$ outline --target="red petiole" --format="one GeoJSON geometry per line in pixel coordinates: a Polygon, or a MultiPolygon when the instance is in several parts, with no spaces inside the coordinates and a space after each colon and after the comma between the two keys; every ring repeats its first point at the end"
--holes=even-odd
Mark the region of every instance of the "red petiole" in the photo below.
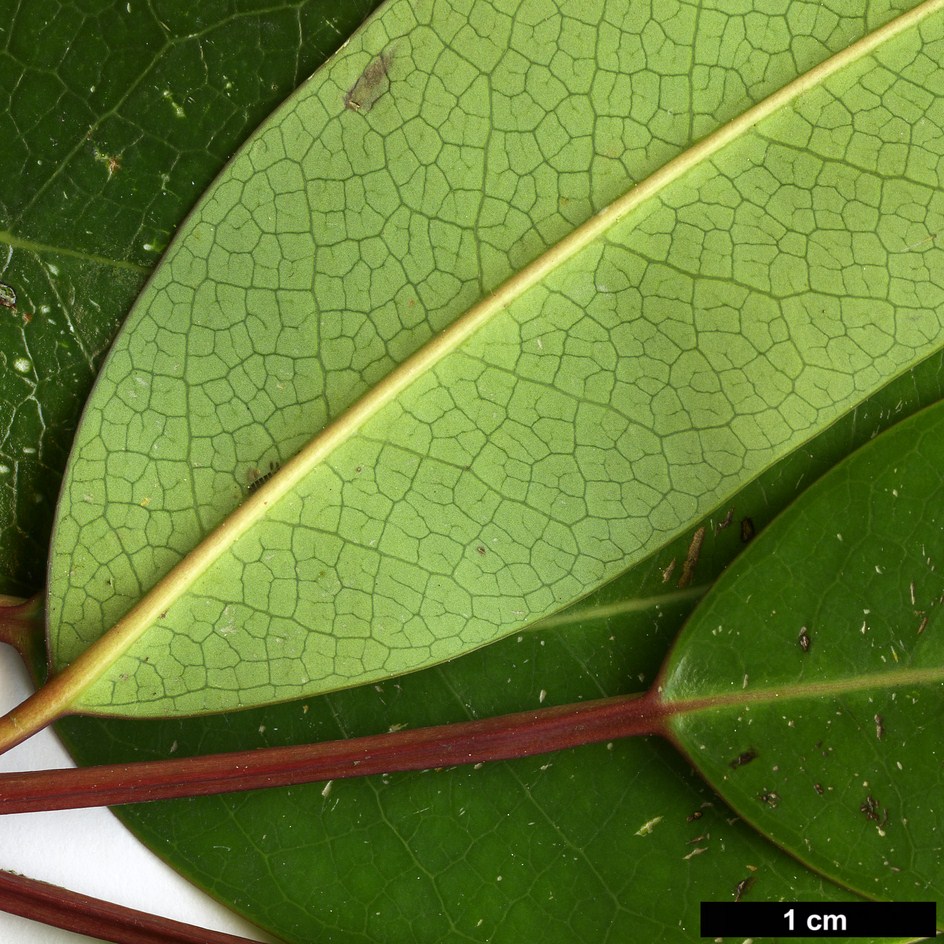
{"type": "Polygon", "coordinates": [[[121,944],[258,944],[250,939],[197,927],[103,901],[16,874],[0,871],[0,910],[70,931],[121,944]]]}
{"type": "Polygon", "coordinates": [[[623,696],[472,721],[306,745],[261,749],[188,758],[0,775],[0,814],[121,804],[249,790],[401,771],[414,771],[518,758],[631,736],[663,734],[666,709],[653,690],[645,694],[623,696]]]}

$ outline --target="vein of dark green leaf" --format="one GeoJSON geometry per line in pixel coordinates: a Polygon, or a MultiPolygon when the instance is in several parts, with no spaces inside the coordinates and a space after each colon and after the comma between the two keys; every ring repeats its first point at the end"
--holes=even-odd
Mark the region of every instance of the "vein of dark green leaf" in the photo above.
{"type": "Polygon", "coordinates": [[[58,255],[98,264],[122,270],[132,271],[141,274],[146,274],[151,271],[151,267],[122,260],[115,260],[99,255],[51,245],[22,238],[8,231],[0,231],[0,243],[4,243],[16,249],[32,252],[38,255],[58,255]]]}

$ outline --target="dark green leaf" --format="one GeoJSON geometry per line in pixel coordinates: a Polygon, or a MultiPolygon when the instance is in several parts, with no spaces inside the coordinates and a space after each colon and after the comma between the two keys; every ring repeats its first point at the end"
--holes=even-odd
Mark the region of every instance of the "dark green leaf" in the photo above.
{"type": "Polygon", "coordinates": [[[938,570],[944,558],[944,406],[942,402],[907,420],[852,455],[801,496],[718,581],[677,642],[667,668],[663,699],[681,712],[673,719],[674,734],[694,764],[745,819],[807,864],[866,894],[894,899],[944,900],[944,823],[941,805],[942,714],[944,710],[944,575],[938,570]]]}

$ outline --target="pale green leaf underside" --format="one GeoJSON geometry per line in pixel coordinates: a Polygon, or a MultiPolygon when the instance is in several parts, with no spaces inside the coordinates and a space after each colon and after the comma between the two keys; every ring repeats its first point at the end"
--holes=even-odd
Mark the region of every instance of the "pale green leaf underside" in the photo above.
{"type": "MultiPolygon", "coordinates": [[[[143,715],[220,710],[334,689],[430,665],[495,640],[569,604],[676,536],[737,488],[944,342],[944,260],[935,238],[944,228],[939,166],[944,153],[944,17],[930,16],[851,63],[687,171],[517,297],[375,413],[245,533],[73,705],[81,711],[143,715]]],[[[212,188],[172,246],[118,338],[83,419],[58,513],[50,578],[50,643],[55,667],[71,662],[245,498],[248,484],[299,447],[470,306],[691,142],[784,84],[785,57],[746,65],[725,37],[725,14],[678,8],[657,33],[634,3],[392,3],[261,128],[212,188]],[[684,98],[690,72],[703,86],[693,110],[684,98]],[[750,90],[724,100],[734,75],[750,90]]]]}

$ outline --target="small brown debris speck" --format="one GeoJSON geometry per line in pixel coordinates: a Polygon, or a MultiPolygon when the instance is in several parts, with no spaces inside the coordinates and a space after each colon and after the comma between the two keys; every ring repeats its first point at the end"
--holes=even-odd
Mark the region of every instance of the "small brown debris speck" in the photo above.
{"type": "Polygon", "coordinates": [[[247,490],[248,494],[253,494],[264,484],[271,479],[280,468],[280,464],[274,461],[270,461],[268,472],[262,473],[254,467],[247,471],[247,477],[248,481],[247,490]]]}
{"type": "Polygon", "coordinates": [[[748,764],[758,757],[758,751],[752,747],[745,751],[729,762],[729,765],[733,770],[748,764]]]}
{"type": "Polygon", "coordinates": [[[875,714],[874,719],[877,739],[883,739],[885,731],[883,717],[879,714],[875,714]]]}
{"type": "Polygon", "coordinates": [[[16,293],[12,286],[0,282],[0,307],[12,309],[16,307],[17,298],[16,293]]]}
{"type": "Polygon", "coordinates": [[[879,803],[872,795],[868,795],[859,809],[866,817],[870,821],[877,823],[880,827],[884,827],[888,820],[888,812],[886,808],[880,807],[879,803]],[[882,815],[878,815],[880,810],[882,815]]]}
{"type": "Polygon", "coordinates": [[[742,543],[747,543],[752,540],[756,533],[754,523],[750,517],[746,517],[741,520],[740,529],[740,535],[742,543]]]}
{"type": "Polygon", "coordinates": [[[822,785],[818,782],[813,784],[813,788],[818,795],[824,795],[825,791],[822,785]]]}
{"type": "Polygon", "coordinates": [[[735,902],[739,902],[750,889],[752,887],[756,880],[755,876],[751,875],[739,882],[736,887],[734,893],[734,898],[735,902]]]}
{"type": "Polygon", "coordinates": [[[666,566],[662,572],[662,582],[667,583],[671,578],[672,574],[674,571],[677,563],[675,558],[673,558],[670,563],[666,566]]]}
{"type": "Polygon", "coordinates": [[[702,818],[704,814],[701,810],[697,810],[692,813],[686,818],[688,822],[696,821],[702,818]]]}
{"type": "Polygon", "coordinates": [[[800,631],[798,638],[798,643],[803,653],[809,653],[811,646],[811,638],[807,627],[803,626],[800,631]]]}
{"type": "Polygon", "coordinates": [[[725,516],[717,526],[716,531],[719,532],[729,527],[732,522],[734,514],[734,508],[730,507],[727,511],[725,516]]]}
{"type": "Polygon", "coordinates": [[[698,561],[705,535],[705,527],[703,526],[696,530],[691,540],[685,561],[683,562],[682,572],[677,584],[677,589],[683,589],[690,584],[694,576],[694,571],[698,561]]]}
{"type": "Polygon", "coordinates": [[[781,800],[780,795],[773,791],[767,791],[765,788],[757,798],[771,808],[776,808],[779,804],[781,800]]]}
{"type": "Polygon", "coordinates": [[[929,621],[929,617],[927,615],[923,615],[917,630],[917,634],[923,634],[927,626],[929,621]]]}
{"type": "Polygon", "coordinates": [[[478,545],[475,550],[478,555],[483,556],[487,553],[486,548],[482,545],[478,545]]]}

